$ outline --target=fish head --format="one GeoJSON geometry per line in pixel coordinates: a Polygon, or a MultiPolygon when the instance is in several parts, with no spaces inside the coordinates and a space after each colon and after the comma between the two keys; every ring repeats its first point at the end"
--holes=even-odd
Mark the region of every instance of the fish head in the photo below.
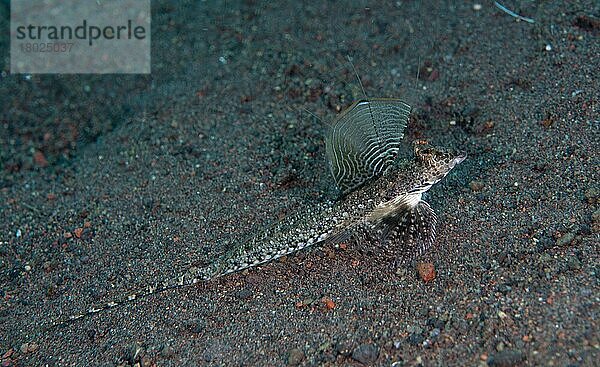
{"type": "Polygon", "coordinates": [[[402,168],[395,171],[382,195],[382,207],[389,207],[406,206],[412,208],[416,207],[420,202],[423,193],[427,191],[435,184],[442,180],[456,165],[460,163],[466,158],[466,154],[461,152],[454,152],[448,149],[432,146],[426,143],[419,141],[414,143],[414,150],[415,160],[410,162],[405,161],[406,165],[402,168]]]}
{"type": "Polygon", "coordinates": [[[462,152],[457,152],[447,149],[433,146],[421,141],[414,142],[414,153],[418,166],[422,171],[424,181],[430,186],[438,182],[450,172],[455,166],[463,161],[466,157],[466,153],[462,152]]]}

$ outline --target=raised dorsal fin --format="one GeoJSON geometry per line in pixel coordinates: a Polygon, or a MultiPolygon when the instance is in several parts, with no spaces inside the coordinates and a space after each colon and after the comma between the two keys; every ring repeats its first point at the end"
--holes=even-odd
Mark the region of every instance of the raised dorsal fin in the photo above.
{"type": "Polygon", "coordinates": [[[336,118],[326,138],[326,153],[330,170],[337,186],[343,195],[355,189],[368,180],[383,173],[386,169],[390,167],[397,156],[404,130],[407,124],[411,109],[409,105],[397,99],[371,99],[357,101],[336,118]]]}

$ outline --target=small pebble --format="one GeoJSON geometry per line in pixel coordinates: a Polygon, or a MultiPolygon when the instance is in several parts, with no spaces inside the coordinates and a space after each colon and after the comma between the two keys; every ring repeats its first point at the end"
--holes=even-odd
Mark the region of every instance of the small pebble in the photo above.
{"type": "Polygon", "coordinates": [[[205,326],[205,324],[204,320],[200,319],[195,319],[191,320],[188,320],[185,324],[186,329],[195,334],[199,334],[200,333],[204,330],[205,326]]]}
{"type": "Polygon", "coordinates": [[[484,188],[485,184],[481,181],[472,181],[469,184],[469,188],[470,186],[471,190],[476,192],[480,191],[484,188]]]}
{"type": "Polygon", "coordinates": [[[298,348],[293,348],[288,352],[287,365],[292,366],[296,366],[301,364],[304,359],[305,355],[304,355],[303,351],[298,348]]]}
{"type": "Polygon", "coordinates": [[[584,288],[580,290],[580,295],[584,297],[588,297],[592,295],[593,293],[593,291],[589,288],[584,288]]]}
{"type": "Polygon", "coordinates": [[[248,288],[244,288],[236,292],[235,295],[238,298],[242,300],[247,300],[251,298],[253,294],[252,290],[248,288]]]}
{"type": "MultiPolygon", "coordinates": [[[[400,267],[397,268],[396,273],[397,276],[401,277],[401,279],[404,279],[409,273],[405,267],[400,266],[400,267]]],[[[600,209],[599,212],[600,214],[600,209]]]]}
{"type": "Polygon", "coordinates": [[[558,239],[557,238],[556,244],[557,246],[562,247],[568,245],[573,241],[575,237],[575,233],[571,232],[568,233],[563,235],[558,239]]]}
{"type": "Polygon", "coordinates": [[[577,270],[581,269],[581,263],[577,257],[572,255],[567,258],[566,264],[568,269],[574,271],[572,270],[577,270]]]}
{"type": "Polygon", "coordinates": [[[324,297],[322,300],[322,301],[325,305],[326,308],[330,310],[335,308],[336,305],[335,305],[334,301],[327,297],[324,297]]]}
{"type": "Polygon", "coordinates": [[[505,346],[504,342],[499,342],[496,346],[496,350],[499,352],[503,351],[505,347],[505,346]]]}
{"type": "Polygon", "coordinates": [[[524,360],[524,356],[522,352],[518,350],[504,350],[488,358],[487,362],[489,366],[500,367],[512,367],[517,366],[524,360]]]}
{"type": "Polygon", "coordinates": [[[373,344],[363,344],[358,347],[353,351],[352,355],[352,359],[364,364],[369,365],[375,362],[379,355],[379,351],[378,347],[373,344]]]}
{"type": "Polygon", "coordinates": [[[342,341],[344,342],[339,342],[335,345],[335,349],[336,353],[344,357],[349,357],[352,353],[352,347],[351,343],[347,341],[342,341]]]}
{"type": "Polygon", "coordinates": [[[174,351],[172,347],[168,345],[165,345],[160,351],[161,356],[165,358],[169,358],[175,355],[174,351]]]}
{"type": "Polygon", "coordinates": [[[23,354],[27,353],[29,345],[27,344],[29,343],[23,343],[22,345],[21,343],[20,349],[19,347],[21,353],[23,354]]]}
{"type": "Polygon", "coordinates": [[[592,215],[592,221],[595,222],[600,222],[600,209],[596,210],[592,215]]]}
{"type": "Polygon", "coordinates": [[[599,191],[598,188],[592,187],[594,188],[587,189],[584,194],[585,197],[588,203],[592,204],[595,203],[599,195],[599,191]]]}
{"type": "Polygon", "coordinates": [[[46,159],[44,155],[41,151],[36,151],[34,154],[34,161],[38,166],[43,168],[48,166],[48,162],[46,159]]]}
{"type": "Polygon", "coordinates": [[[412,334],[414,333],[418,334],[422,334],[423,330],[419,325],[411,325],[407,327],[407,332],[412,334]]]}
{"type": "Polygon", "coordinates": [[[408,338],[408,342],[413,345],[417,346],[422,344],[425,339],[422,335],[417,333],[412,333],[408,338]]]}
{"type": "Polygon", "coordinates": [[[35,352],[39,347],[37,343],[33,342],[29,342],[31,343],[23,343],[20,347],[20,352],[23,354],[35,352]]]}
{"type": "Polygon", "coordinates": [[[420,279],[426,283],[431,281],[434,280],[436,275],[435,270],[433,263],[427,262],[428,263],[422,262],[421,262],[417,264],[417,271],[419,275],[420,279]]]}

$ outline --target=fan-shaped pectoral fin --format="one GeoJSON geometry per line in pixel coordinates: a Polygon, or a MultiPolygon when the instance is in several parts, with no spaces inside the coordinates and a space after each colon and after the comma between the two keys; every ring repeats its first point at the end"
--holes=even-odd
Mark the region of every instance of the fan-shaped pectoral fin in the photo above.
{"type": "Polygon", "coordinates": [[[402,262],[409,261],[426,253],[431,247],[435,241],[437,217],[432,208],[424,201],[420,201],[415,207],[404,207],[393,213],[383,218],[381,222],[376,228],[377,234],[379,238],[379,245],[388,250],[396,253],[396,258],[402,262]]]}

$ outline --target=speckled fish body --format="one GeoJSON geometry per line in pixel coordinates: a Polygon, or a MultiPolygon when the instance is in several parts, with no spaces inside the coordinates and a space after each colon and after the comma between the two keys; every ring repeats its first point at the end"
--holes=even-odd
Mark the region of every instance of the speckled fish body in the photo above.
{"type": "Polygon", "coordinates": [[[219,259],[206,267],[192,267],[177,278],[161,281],[102,305],[92,307],[83,313],[70,316],[67,320],[54,324],[60,325],[146,296],[212,279],[262,264],[310,246],[350,239],[367,242],[382,252],[390,253],[394,256],[418,256],[427,251],[434,242],[437,217],[429,205],[422,200],[422,194],[438,182],[465,158],[465,154],[453,154],[445,150],[418,143],[414,145],[414,158],[398,159],[398,152],[411,109],[408,105],[398,99],[371,99],[356,102],[336,118],[325,140],[328,165],[340,194],[337,200],[309,205],[234,246],[219,259]]]}
{"type": "MultiPolygon", "coordinates": [[[[453,167],[464,159],[463,155],[452,155],[439,149],[429,147],[430,151],[440,155],[445,154],[446,160],[436,165],[431,165],[416,158],[415,161],[393,169],[387,172],[380,177],[352,191],[335,202],[327,202],[311,206],[279,221],[247,242],[235,247],[211,267],[205,275],[205,279],[221,276],[265,263],[307,247],[334,241],[343,241],[350,238],[362,237],[361,232],[373,232],[370,237],[385,242],[387,230],[385,222],[398,216],[408,214],[406,220],[410,221],[413,216],[411,212],[422,205],[427,207],[433,217],[420,222],[413,222],[414,228],[403,228],[409,238],[412,232],[431,231],[434,236],[435,230],[427,228],[436,224],[427,221],[436,221],[435,215],[426,203],[421,200],[422,194],[443,178],[453,167]]],[[[428,238],[429,243],[422,243],[414,247],[415,254],[424,252],[432,243],[435,238],[428,238]]],[[[405,247],[412,246],[411,242],[406,240],[405,247]]],[[[401,227],[405,224],[391,222],[401,227]]]]}

